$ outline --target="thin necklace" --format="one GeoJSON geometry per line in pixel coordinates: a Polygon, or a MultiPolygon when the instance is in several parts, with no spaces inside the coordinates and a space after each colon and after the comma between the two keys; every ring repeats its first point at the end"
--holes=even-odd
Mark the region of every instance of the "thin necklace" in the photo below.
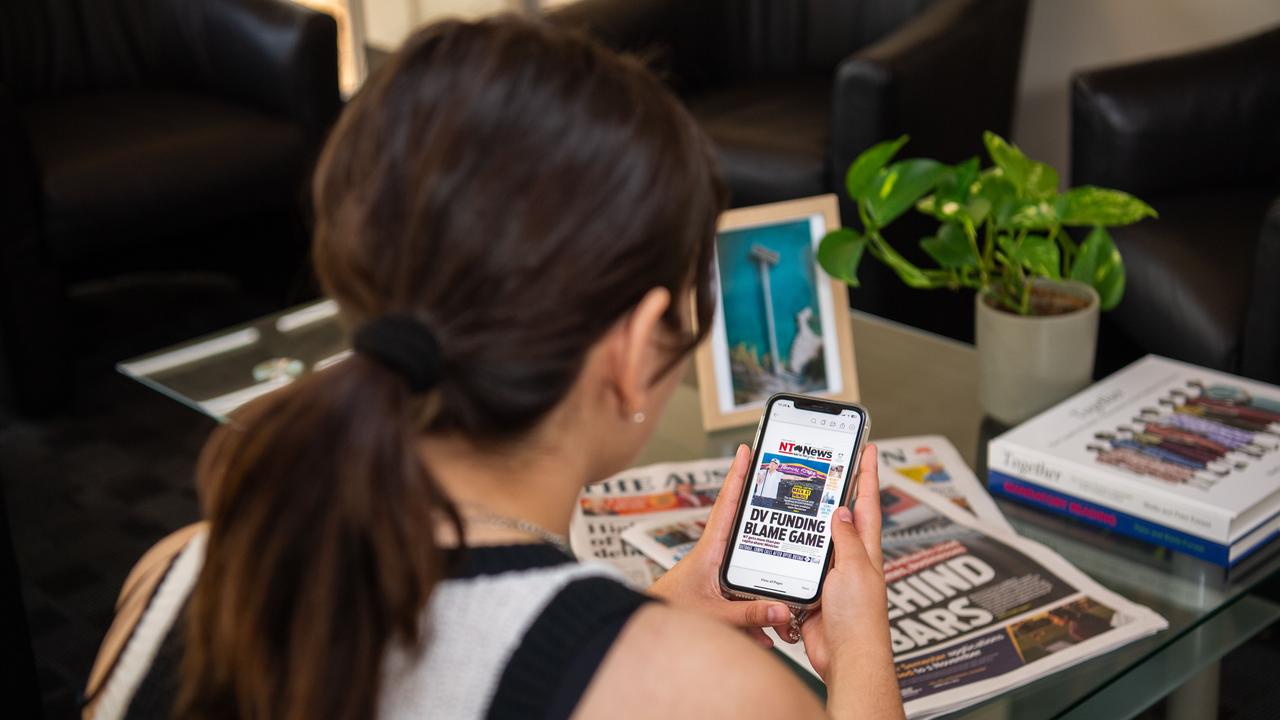
{"type": "Polygon", "coordinates": [[[575,557],[566,538],[562,535],[554,533],[539,525],[526,520],[497,514],[478,508],[473,505],[464,505],[467,511],[463,518],[468,522],[519,531],[536,537],[546,543],[555,546],[558,550],[571,557],[575,557]]]}

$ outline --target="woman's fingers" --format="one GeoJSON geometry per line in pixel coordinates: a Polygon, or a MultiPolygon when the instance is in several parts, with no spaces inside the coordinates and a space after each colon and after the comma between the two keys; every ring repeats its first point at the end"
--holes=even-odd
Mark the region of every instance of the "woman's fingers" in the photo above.
{"type": "Polygon", "coordinates": [[[881,541],[882,519],[880,499],[880,486],[878,474],[878,453],[875,444],[869,444],[863,449],[858,476],[858,491],[853,511],[855,527],[862,543],[869,561],[879,570],[883,565],[881,541]]]}
{"type": "Polygon", "coordinates": [[[708,519],[704,534],[718,544],[727,543],[733,520],[742,491],[750,460],[750,452],[746,445],[739,445],[732,464],[727,474],[708,519]]]}

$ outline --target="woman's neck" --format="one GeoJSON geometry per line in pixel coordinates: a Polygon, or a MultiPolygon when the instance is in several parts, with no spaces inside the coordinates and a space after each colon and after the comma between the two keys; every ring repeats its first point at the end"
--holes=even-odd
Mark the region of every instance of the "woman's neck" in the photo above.
{"type": "MultiPolygon", "coordinates": [[[[553,533],[567,537],[576,498],[589,477],[584,454],[533,442],[501,449],[479,446],[467,439],[455,437],[428,437],[420,442],[420,454],[443,491],[457,504],[465,520],[467,516],[493,515],[527,521],[553,533]]],[[[529,539],[528,533],[472,523],[468,525],[468,535],[486,541],[529,539]]]]}

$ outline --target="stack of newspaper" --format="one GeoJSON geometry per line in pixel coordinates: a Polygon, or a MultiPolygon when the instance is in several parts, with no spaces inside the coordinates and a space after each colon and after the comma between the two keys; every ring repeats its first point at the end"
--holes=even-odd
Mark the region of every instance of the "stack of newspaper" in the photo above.
{"type": "MultiPolygon", "coordinates": [[[[876,441],[880,453],[885,569],[894,656],[908,718],[932,717],[968,706],[1167,627],[1160,615],[1106,590],[1049,549],[1016,534],[953,447],[941,436],[876,441]]],[[[696,542],[731,461],[721,459],[640,467],[585,489],[572,527],[571,542],[578,556],[605,559],[617,565],[637,587],[643,588],[676,563],[696,542]]],[[[777,642],[779,650],[812,674],[802,645],[777,642]]]]}

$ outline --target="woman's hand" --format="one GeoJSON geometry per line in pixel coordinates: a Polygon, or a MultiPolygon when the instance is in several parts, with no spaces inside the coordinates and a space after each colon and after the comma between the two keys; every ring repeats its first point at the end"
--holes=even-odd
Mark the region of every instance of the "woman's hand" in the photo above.
{"type": "Polygon", "coordinates": [[[783,603],[771,601],[731,601],[720,593],[719,572],[732,531],[736,510],[748,473],[751,455],[746,445],[740,445],[710,515],[703,533],[693,549],[679,562],[649,588],[650,594],[664,599],[674,605],[692,609],[715,617],[731,625],[742,627],[763,646],[772,648],[773,642],[761,629],[773,625],[779,637],[786,639],[789,635],[790,609],[783,603]]]}
{"type": "MultiPolygon", "coordinates": [[[[822,607],[809,614],[800,630],[809,660],[828,685],[833,685],[833,675],[842,671],[842,662],[877,671],[887,670],[892,680],[892,654],[888,632],[888,603],[884,588],[884,557],[881,551],[881,511],[876,446],[868,445],[863,452],[858,472],[858,494],[852,511],[841,505],[831,517],[832,565],[822,589],[822,607]]],[[[865,679],[850,682],[865,683],[865,679]]]]}

